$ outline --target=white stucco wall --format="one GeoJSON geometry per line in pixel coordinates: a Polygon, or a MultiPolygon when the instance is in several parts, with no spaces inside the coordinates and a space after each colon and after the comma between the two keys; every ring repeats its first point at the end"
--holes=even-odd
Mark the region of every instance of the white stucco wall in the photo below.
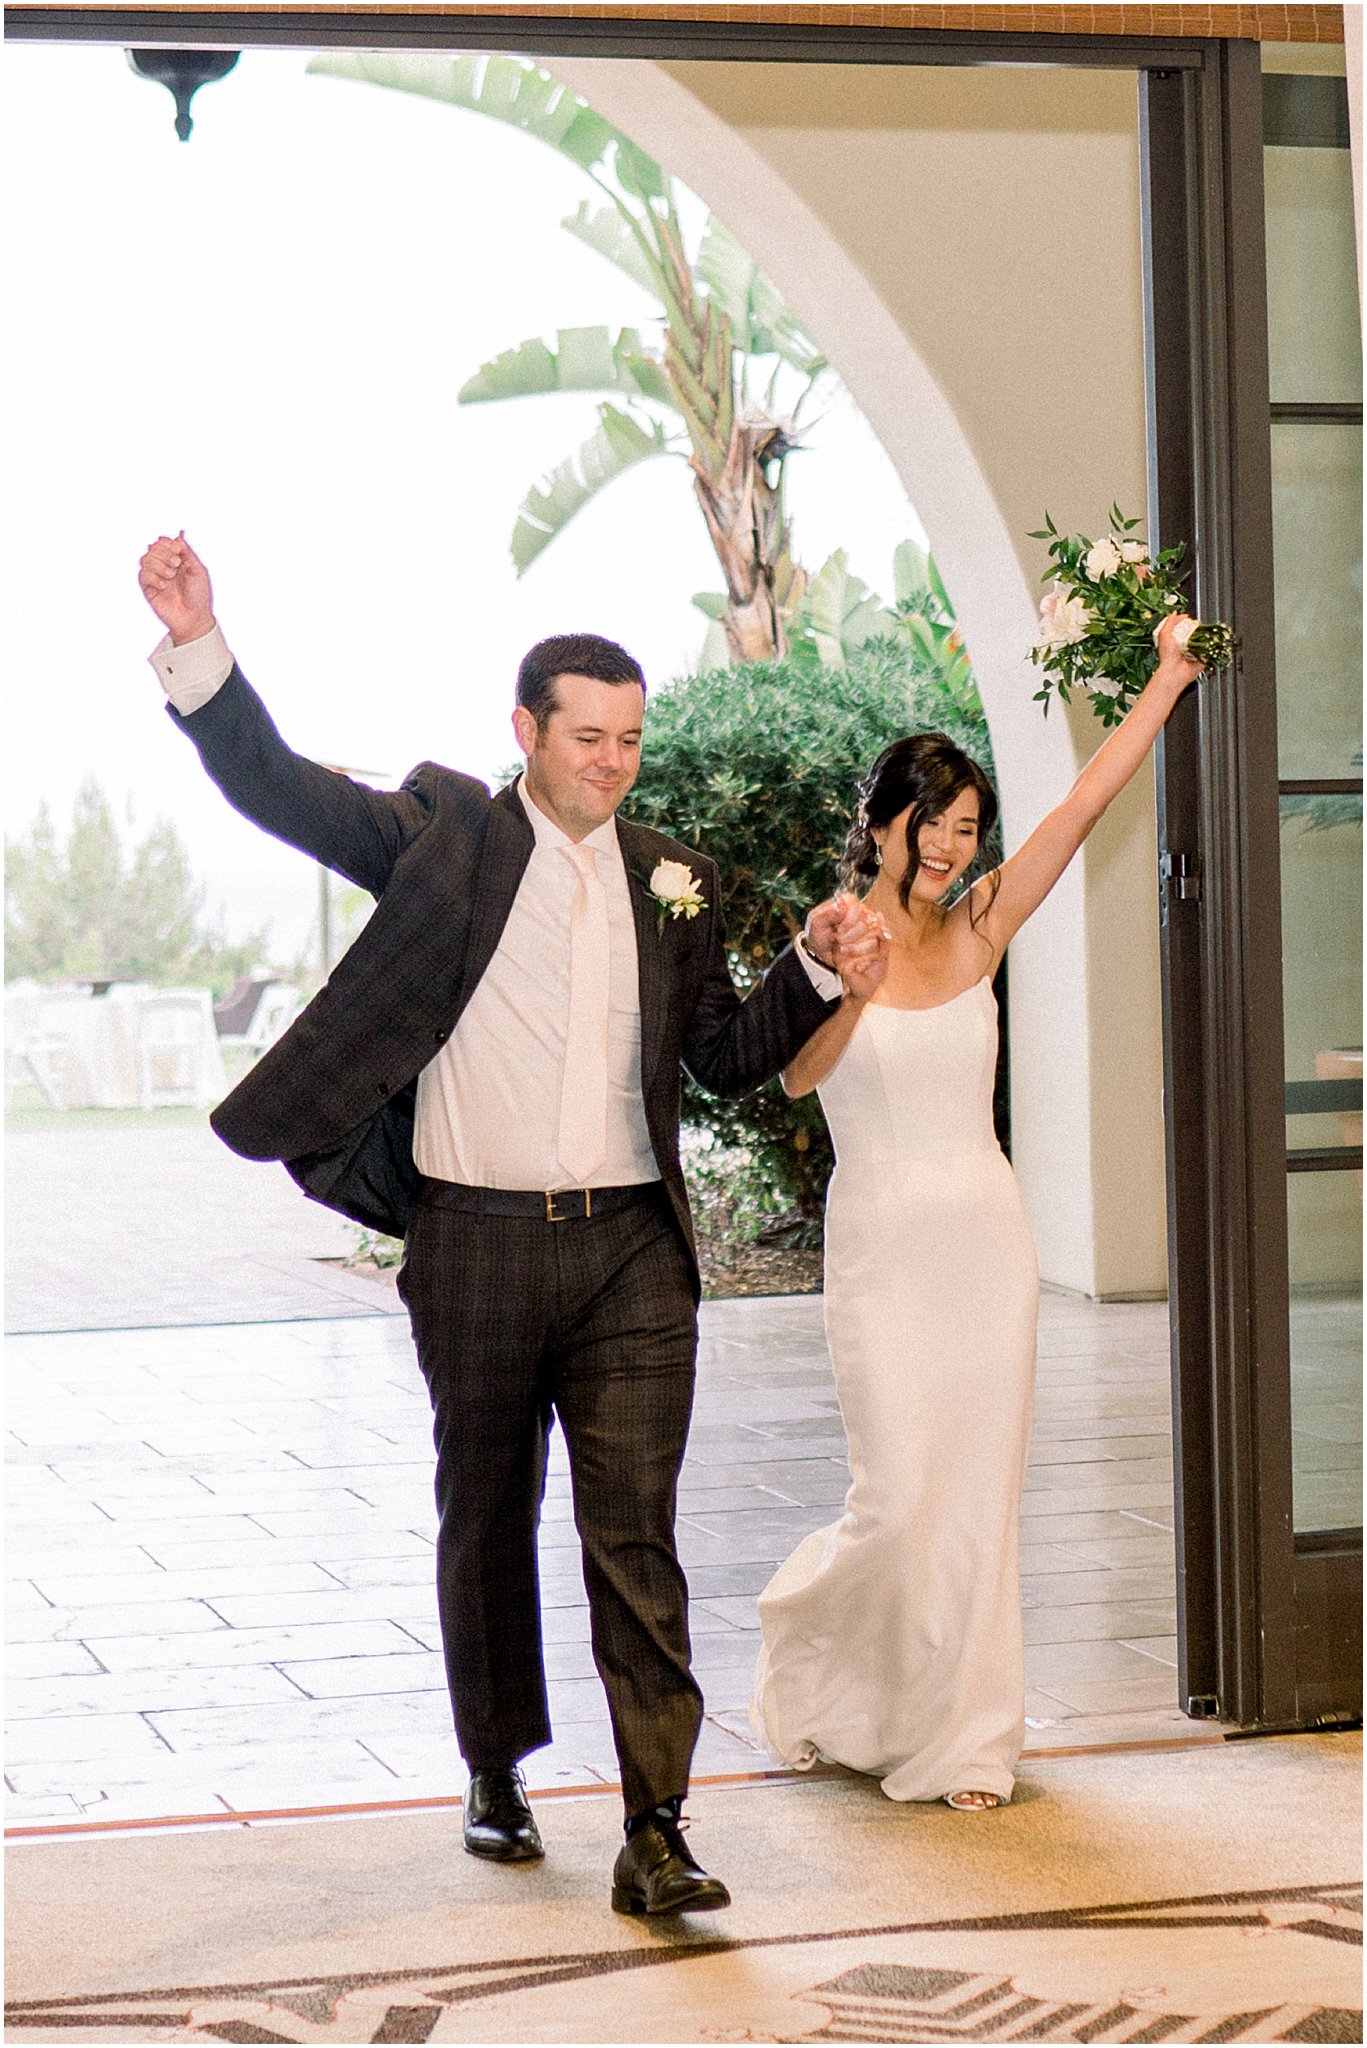
{"type": "MultiPolygon", "coordinates": [[[[760,261],[829,355],[891,456],[925,524],[966,634],[992,729],[1008,847],[1016,845],[1065,790],[1102,731],[1086,710],[1041,719],[1028,654],[1043,556],[1025,536],[1047,507],[1062,526],[1098,529],[1114,496],[1136,513],[1145,506],[1144,391],[1135,77],[1090,71],[556,60],[554,70],[698,192],[760,261]]],[[[1044,908],[1013,944],[1011,959],[1013,1150],[1048,1281],[1097,1296],[1158,1293],[1166,1285],[1156,867],[1151,773],[1146,771],[1116,805],[1044,908]]]]}

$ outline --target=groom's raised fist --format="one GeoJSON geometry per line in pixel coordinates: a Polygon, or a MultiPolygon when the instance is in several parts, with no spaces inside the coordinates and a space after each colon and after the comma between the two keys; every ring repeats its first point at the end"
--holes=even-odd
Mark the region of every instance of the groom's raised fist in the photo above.
{"type": "Polygon", "coordinates": [[[151,608],[167,629],[174,644],[181,645],[206,635],[215,628],[211,582],[206,569],[181,531],[176,537],[160,536],[146,550],[139,565],[139,585],[151,608]]]}

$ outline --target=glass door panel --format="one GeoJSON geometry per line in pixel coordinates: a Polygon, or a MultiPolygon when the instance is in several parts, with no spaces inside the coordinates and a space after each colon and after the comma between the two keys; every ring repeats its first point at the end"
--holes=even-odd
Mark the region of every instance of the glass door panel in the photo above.
{"type": "Polygon", "coordinates": [[[1272,462],[1278,693],[1279,774],[1285,779],[1360,778],[1362,771],[1362,427],[1349,421],[1280,420],[1272,424],[1272,462]]]}
{"type": "Polygon", "coordinates": [[[1311,795],[1281,798],[1284,1018],[1289,1152],[1361,1145],[1362,1013],[1362,797],[1311,795]]]}
{"type": "Polygon", "coordinates": [[[1293,1484],[1294,1525],[1298,1533],[1359,1528],[1362,1522],[1362,1219],[1361,1172],[1323,1171],[1310,1173],[1294,1172],[1288,1176],[1293,1484]]]}
{"type": "MultiPolygon", "coordinates": [[[[1362,399],[1350,154],[1347,147],[1270,146],[1264,155],[1267,243],[1271,398],[1274,404],[1362,399]]],[[[1344,80],[1316,79],[1309,82],[1323,95],[1345,90],[1344,80]]]]}
{"type": "Polygon", "coordinates": [[[1286,1102],[1292,1499],[1298,1552],[1323,1551],[1327,1533],[1361,1530],[1362,1169],[1362,378],[1346,84],[1335,76],[1264,77],[1264,160],[1268,281],[1286,1102]]]}
{"type": "Polygon", "coordinates": [[[1297,1533],[1361,1527],[1362,1303],[1362,796],[1313,793],[1281,798],[1284,1013],[1287,1118],[1289,1297],[1294,1526],[1297,1533]]]}

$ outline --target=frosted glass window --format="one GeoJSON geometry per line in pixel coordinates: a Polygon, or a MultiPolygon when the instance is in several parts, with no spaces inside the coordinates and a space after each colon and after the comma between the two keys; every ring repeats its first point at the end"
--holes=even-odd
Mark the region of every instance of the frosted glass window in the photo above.
{"type": "Polygon", "coordinates": [[[1362,428],[1345,422],[1280,421],[1272,426],[1273,509],[1280,777],[1286,779],[1361,777],[1362,629],[1362,428]]]}
{"type": "Polygon", "coordinates": [[[1271,395],[1274,404],[1361,400],[1362,388],[1350,152],[1346,149],[1273,147],[1264,151],[1271,395]]]}

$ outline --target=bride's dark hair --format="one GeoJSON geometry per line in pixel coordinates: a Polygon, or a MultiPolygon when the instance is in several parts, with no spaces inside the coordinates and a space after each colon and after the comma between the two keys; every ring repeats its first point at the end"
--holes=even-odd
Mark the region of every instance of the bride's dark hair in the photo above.
{"type": "Polygon", "coordinates": [[[942,732],[911,734],[890,744],[877,758],[859,786],[857,807],[840,861],[840,885],[852,889],[868,884],[877,873],[881,859],[873,827],[886,825],[906,811],[907,867],[898,893],[905,908],[920,863],[918,845],[920,828],[943,813],[967,789],[978,794],[978,847],[981,854],[996,823],[999,807],[995,789],[977,763],[942,732]]]}

